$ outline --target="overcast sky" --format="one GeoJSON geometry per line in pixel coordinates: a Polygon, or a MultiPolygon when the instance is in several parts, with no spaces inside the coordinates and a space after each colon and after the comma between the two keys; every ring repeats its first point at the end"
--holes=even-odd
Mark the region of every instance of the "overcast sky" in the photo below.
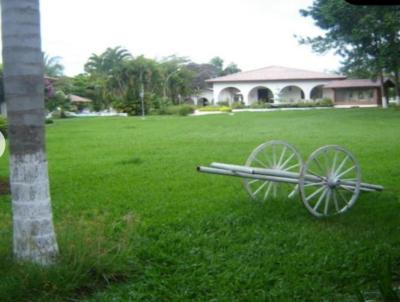
{"type": "Polygon", "coordinates": [[[226,63],[235,62],[243,71],[273,65],[279,65],[319,71],[334,70],[338,68],[340,58],[331,54],[319,55],[312,52],[309,46],[299,46],[294,35],[316,35],[321,32],[313,23],[311,19],[300,16],[299,9],[309,7],[313,0],[97,0],[41,0],[43,50],[52,56],[61,56],[67,75],[74,75],[83,71],[83,65],[92,53],[102,53],[106,48],[120,45],[128,49],[134,56],[142,54],[151,58],[160,58],[173,54],[185,56],[198,63],[205,63],[215,56],[221,56],[226,63]]]}

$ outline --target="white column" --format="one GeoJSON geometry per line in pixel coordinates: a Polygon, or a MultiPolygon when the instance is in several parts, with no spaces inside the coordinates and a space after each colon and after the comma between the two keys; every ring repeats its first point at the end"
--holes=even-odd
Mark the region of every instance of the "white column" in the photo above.
{"type": "Polygon", "coordinates": [[[213,105],[217,105],[218,101],[219,101],[218,98],[219,95],[222,89],[215,87],[215,85],[213,85],[213,105]]]}
{"type": "Polygon", "coordinates": [[[250,105],[249,100],[249,90],[247,89],[243,89],[239,91],[241,92],[243,97],[243,101],[246,106],[249,106],[250,105]]]}

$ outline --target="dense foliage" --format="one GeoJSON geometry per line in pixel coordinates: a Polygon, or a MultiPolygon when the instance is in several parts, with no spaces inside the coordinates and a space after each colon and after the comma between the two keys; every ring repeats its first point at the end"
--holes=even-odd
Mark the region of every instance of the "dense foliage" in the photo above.
{"type": "Polygon", "coordinates": [[[307,9],[300,11],[302,15],[314,19],[316,25],[325,31],[324,35],[313,37],[302,38],[300,42],[311,44],[314,50],[318,52],[324,52],[328,50],[333,49],[344,58],[342,71],[347,74],[359,77],[383,78],[384,75],[388,75],[394,79],[397,89],[397,95],[400,95],[400,6],[380,6],[352,5],[342,0],[314,0],[312,6],[307,9]]]}
{"type": "MultiPolygon", "coordinates": [[[[47,108],[50,112],[56,109],[62,110],[83,109],[70,104],[68,95],[72,94],[92,99],[91,109],[98,111],[110,108],[133,115],[142,114],[142,95],[145,113],[168,113],[176,109],[167,110],[166,108],[174,105],[193,104],[191,96],[196,94],[202,89],[207,87],[205,80],[217,76],[240,71],[233,62],[223,69],[223,60],[218,57],[214,58],[207,64],[197,64],[184,57],[171,56],[158,60],[150,59],[143,56],[134,56],[123,47],[107,48],[102,54],[94,54],[90,57],[85,65],[85,73],[70,78],[61,76],[55,81],[49,82],[47,102],[47,108]]],[[[51,63],[58,62],[57,59],[46,58],[45,63],[51,63]]]]}

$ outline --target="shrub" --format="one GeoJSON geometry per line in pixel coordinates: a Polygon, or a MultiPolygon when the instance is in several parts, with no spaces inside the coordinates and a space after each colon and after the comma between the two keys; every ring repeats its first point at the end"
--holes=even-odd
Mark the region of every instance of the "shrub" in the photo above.
{"type": "Polygon", "coordinates": [[[244,103],[240,102],[234,102],[233,104],[232,102],[231,108],[234,109],[240,109],[245,108],[245,107],[244,103]]]}
{"type": "Polygon", "coordinates": [[[229,106],[229,101],[221,101],[217,102],[217,105],[222,106],[229,106]]]}
{"type": "Polygon", "coordinates": [[[55,122],[51,119],[49,118],[46,118],[45,123],[46,124],[51,124],[55,122]]]}
{"type": "Polygon", "coordinates": [[[216,111],[220,111],[218,110],[222,107],[218,106],[206,106],[204,107],[198,108],[199,111],[203,112],[216,111]]]}
{"type": "Polygon", "coordinates": [[[232,108],[225,106],[223,106],[219,108],[219,111],[224,112],[232,112],[232,108]]]}
{"type": "Polygon", "coordinates": [[[257,102],[250,104],[250,108],[255,109],[260,109],[269,108],[271,107],[271,103],[257,102]]]}
{"type": "Polygon", "coordinates": [[[275,108],[299,108],[318,107],[328,107],[333,106],[333,103],[331,99],[327,98],[326,98],[319,101],[305,101],[305,100],[293,102],[284,103],[272,104],[271,106],[275,108]]]}
{"type": "Polygon", "coordinates": [[[5,117],[1,116],[0,117],[0,131],[6,139],[8,135],[8,130],[7,132],[8,126],[7,119],[5,117]]]}
{"type": "Polygon", "coordinates": [[[206,106],[198,109],[199,111],[204,112],[218,111],[225,112],[230,112],[232,111],[231,107],[227,106],[206,106]]]}
{"type": "Polygon", "coordinates": [[[169,106],[164,109],[159,111],[159,114],[178,115],[182,116],[186,116],[189,114],[190,114],[194,113],[195,108],[194,106],[186,105],[178,105],[174,106],[169,106]]]}
{"type": "Polygon", "coordinates": [[[187,104],[185,105],[177,106],[179,107],[178,112],[179,115],[182,116],[186,116],[190,114],[193,114],[195,110],[194,106],[188,105],[187,104]]]}
{"type": "Polygon", "coordinates": [[[333,102],[332,99],[328,98],[323,98],[322,100],[315,102],[319,104],[319,106],[333,106],[333,102]]]}

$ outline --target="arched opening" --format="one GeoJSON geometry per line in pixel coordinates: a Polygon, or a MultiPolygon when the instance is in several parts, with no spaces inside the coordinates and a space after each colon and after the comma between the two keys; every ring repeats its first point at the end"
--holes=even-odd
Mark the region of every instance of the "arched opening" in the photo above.
{"type": "Polygon", "coordinates": [[[318,100],[323,98],[323,86],[325,85],[318,85],[313,88],[310,93],[310,98],[313,100],[318,100]]]}
{"type": "Polygon", "coordinates": [[[226,88],[225,88],[219,93],[218,98],[218,102],[221,103],[226,103],[229,105],[231,105],[236,102],[243,103],[243,96],[239,89],[238,89],[234,87],[228,87],[226,88]]]}
{"type": "Polygon", "coordinates": [[[273,101],[274,97],[272,92],[269,88],[262,86],[257,86],[250,90],[248,98],[250,104],[259,103],[273,103],[273,101]]]}
{"type": "Polygon", "coordinates": [[[200,97],[197,101],[197,105],[200,106],[208,106],[209,104],[209,102],[207,98],[203,97],[201,99],[200,97]]]}
{"type": "Polygon", "coordinates": [[[294,102],[302,100],[305,98],[305,95],[303,91],[300,87],[292,85],[291,85],[284,87],[280,92],[279,99],[283,102],[294,102]]]}

